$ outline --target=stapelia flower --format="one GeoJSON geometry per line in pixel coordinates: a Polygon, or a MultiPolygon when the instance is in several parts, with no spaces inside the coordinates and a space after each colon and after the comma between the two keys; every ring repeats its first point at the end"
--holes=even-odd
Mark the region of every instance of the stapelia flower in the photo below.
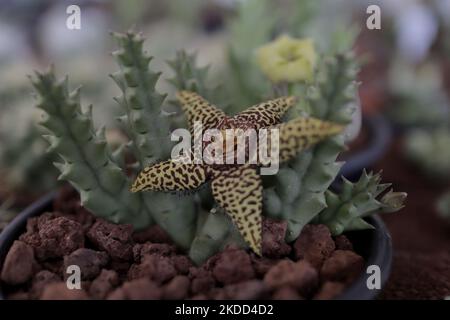
{"type": "MultiPolygon", "coordinates": [[[[183,191],[195,189],[207,181],[211,181],[212,194],[216,201],[229,215],[241,234],[252,250],[261,256],[262,204],[262,183],[258,170],[258,165],[248,163],[240,164],[207,164],[185,163],[170,159],[147,167],[138,176],[132,186],[131,191],[136,192],[144,190],[165,191],[183,191]]],[[[283,97],[253,106],[237,115],[229,117],[222,111],[195,93],[182,90],[177,96],[187,117],[191,132],[196,122],[201,122],[204,130],[211,129],[217,129],[222,132],[227,129],[244,129],[252,128],[257,131],[266,128],[278,128],[279,163],[284,162],[292,158],[297,153],[330,136],[337,134],[343,130],[342,126],[312,118],[297,118],[285,123],[280,123],[283,115],[295,102],[295,97],[283,97]]]]}
{"type": "Polygon", "coordinates": [[[259,48],[256,53],[257,63],[265,75],[274,83],[285,82],[311,81],[313,78],[313,74],[316,63],[317,57],[315,50],[313,41],[310,39],[295,39],[283,34],[274,41],[259,48]]]}

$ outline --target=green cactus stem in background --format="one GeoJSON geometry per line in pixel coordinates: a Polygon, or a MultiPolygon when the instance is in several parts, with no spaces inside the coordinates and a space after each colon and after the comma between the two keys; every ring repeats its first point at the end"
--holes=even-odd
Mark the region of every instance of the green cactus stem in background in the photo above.
{"type": "Polygon", "coordinates": [[[228,67],[227,90],[229,95],[233,97],[233,102],[228,111],[230,113],[237,113],[247,106],[252,105],[268,97],[270,90],[270,85],[264,78],[261,72],[257,67],[254,59],[255,49],[269,41],[273,35],[274,29],[276,22],[276,17],[270,1],[266,0],[251,0],[238,3],[236,18],[230,23],[230,42],[228,50],[228,67]]]}
{"type": "Polygon", "coordinates": [[[114,56],[121,69],[111,76],[122,91],[122,96],[114,98],[121,107],[124,113],[118,120],[124,125],[130,138],[130,145],[138,163],[137,165],[145,165],[165,158],[169,156],[171,147],[168,118],[163,115],[161,107],[166,95],[159,94],[154,88],[161,74],[152,72],[147,68],[152,58],[143,53],[142,48],[144,39],[138,34],[130,32],[125,34],[117,33],[112,34],[119,44],[119,49],[113,52],[114,56]]]}
{"type": "Polygon", "coordinates": [[[197,57],[197,53],[190,54],[183,50],[181,50],[176,53],[176,57],[172,60],[167,61],[167,63],[172,70],[174,74],[171,78],[166,80],[171,84],[179,91],[183,90],[196,92],[206,99],[217,102],[217,100],[219,93],[219,88],[211,86],[208,82],[209,80],[209,65],[201,67],[196,65],[197,57]]]}
{"type": "Polygon", "coordinates": [[[26,125],[24,133],[19,137],[12,137],[9,135],[2,135],[0,147],[0,166],[2,169],[2,175],[8,187],[7,192],[18,192],[33,195],[48,191],[56,186],[57,171],[52,165],[53,155],[45,152],[47,144],[42,137],[42,133],[33,122],[26,125]]]}
{"type": "Polygon", "coordinates": [[[394,212],[403,208],[406,197],[406,193],[389,191],[380,197],[381,194],[389,188],[392,184],[381,184],[381,174],[366,173],[365,170],[357,182],[353,183],[342,177],[342,188],[339,193],[335,193],[329,190],[325,193],[327,208],[322,211],[313,221],[327,225],[334,236],[339,235],[347,231],[369,229],[374,228],[363,219],[363,218],[377,212],[394,212]]]}

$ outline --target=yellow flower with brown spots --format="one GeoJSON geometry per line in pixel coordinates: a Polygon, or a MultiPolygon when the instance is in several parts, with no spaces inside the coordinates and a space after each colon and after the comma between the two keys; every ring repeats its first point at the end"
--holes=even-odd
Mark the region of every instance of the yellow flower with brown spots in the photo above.
{"type": "MultiPolygon", "coordinates": [[[[214,199],[229,215],[243,237],[254,252],[261,255],[262,205],[262,182],[258,170],[258,164],[208,164],[184,163],[170,159],[147,167],[137,176],[130,191],[135,192],[146,190],[163,191],[182,191],[195,189],[210,180],[214,199]]],[[[204,130],[211,129],[217,129],[221,132],[227,129],[246,129],[251,128],[257,131],[261,129],[278,129],[279,137],[278,141],[279,162],[283,162],[292,158],[297,153],[328,137],[339,133],[344,129],[341,125],[312,118],[298,118],[281,124],[281,118],[289,108],[295,104],[296,99],[292,97],[283,97],[255,105],[244,111],[234,116],[227,116],[224,112],[193,92],[181,91],[176,95],[186,115],[191,132],[196,122],[201,122],[204,130]]]]}
{"type": "Polygon", "coordinates": [[[256,52],[256,57],[257,63],[265,75],[274,83],[283,82],[295,82],[304,81],[308,82],[312,80],[316,64],[317,56],[312,39],[296,39],[286,35],[282,35],[274,41],[259,48],[256,52]]]}

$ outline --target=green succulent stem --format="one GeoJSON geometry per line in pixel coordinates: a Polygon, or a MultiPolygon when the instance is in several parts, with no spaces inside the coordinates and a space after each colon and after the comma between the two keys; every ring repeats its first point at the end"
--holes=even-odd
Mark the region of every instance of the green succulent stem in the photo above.
{"type": "Polygon", "coordinates": [[[142,204],[137,195],[130,194],[128,190],[129,181],[124,173],[111,158],[104,134],[104,129],[95,132],[92,121],[92,107],[85,112],[82,111],[80,103],[80,92],[79,88],[69,93],[67,78],[62,81],[57,81],[52,70],[43,74],[37,72],[32,82],[39,95],[39,101],[37,107],[46,112],[41,123],[50,133],[44,137],[50,142],[50,150],[57,153],[62,161],[54,163],[61,173],[59,179],[67,180],[79,191],[83,205],[98,216],[107,218],[116,223],[131,223],[136,227],[141,227],[149,223],[149,217],[142,208],[142,204]]]}
{"type": "Polygon", "coordinates": [[[406,198],[406,193],[389,191],[381,197],[379,196],[388,189],[391,185],[381,183],[381,174],[368,173],[364,171],[357,182],[353,183],[342,177],[342,184],[341,191],[337,193],[327,190],[325,194],[327,207],[314,219],[314,223],[319,223],[327,225],[333,235],[339,235],[347,231],[369,229],[374,228],[369,224],[363,218],[377,212],[394,212],[401,209],[406,198]]]}
{"type": "MultiPolygon", "coordinates": [[[[124,113],[119,119],[124,126],[130,137],[129,146],[137,162],[134,167],[139,171],[145,167],[170,156],[170,151],[173,144],[170,139],[170,118],[162,112],[162,105],[167,95],[160,94],[154,89],[161,74],[153,72],[148,68],[152,58],[143,51],[144,37],[131,31],[126,33],[114,33],[113,37],[117,40],[119,47],[113,54],[121,69],[111,76],[122,91],[122,96],[116,98],[124,113]]],[[[164,193],[148,192],[139,195],[143,202],[145,208],[156,223],[166,230],[175,242],[183,248],[188,249],[195,233],[196,209],[193,197],[185,197],[164,193]]]]}
{"type": "MultiPolygon", "coordinates": [[[[309,150],[298,155],[286,165],[281,168],[275,179],[275,183],[267,183],[264,190],[264,202],[265,214],[273,218],[287,220],[288,224],[287,241],[292,241],[296,239],[305,225],[327,207],[326,198],[326,193],[329,187],[336,177],[343,163],[336,161],[337,156],[345,147],[343,135],[339,135],[323,142],[309,150]]],[[[310,111],[311,116],[345,125],[350,122],[355,107],[356,89],[355,77],[358,66],[352,53],[339,53],[332,56],[323,58],[319,68],[316,73],[315,82],[306,88],[306,98],[301,107],[302,111],[306,110],[310,111]]],[[[295,110],[292,115],[300,113],[295,110]]],[[[303,88],[303,84],[297,84],[303,88]]]]}
{"type": "Polygon", "coordinates": [[[209,84],[209,64],[200,68],[197,64],[197,54],[195,53],[190,54],[183,50],[179,50],[176,54],[175,58],[166,62],[172,70],[174,75],[168,81],[172,86],[178,90],[186,90],[196,92],[206,99],[217,103],[219,92],[218,87],[214,87],[209,84]]]}

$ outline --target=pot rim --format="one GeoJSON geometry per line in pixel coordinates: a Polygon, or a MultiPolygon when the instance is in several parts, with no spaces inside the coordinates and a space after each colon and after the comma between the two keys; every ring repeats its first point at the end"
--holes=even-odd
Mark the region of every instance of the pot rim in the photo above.
{"type": "Polygon", "coordinates": [[[364,270],[345,291],[335,298],[337,300],[373,300],[377,297],[384,287],[389,277],[391,271],[392,263],[393,250],[391,237],[385,225],[379,215],[374,215],[364,219],[368,222],[375,228],[373,229],[352,232],[370,232],[370,246],[369,250],[370,254],[365,259],[365,263],[364,270]],[[380,289],[369,289],[367,285],[368,276],[372,275],[367,273],[367,268],[372,265],[377,265],[380,269],[380,289]]]}
{"type": "MultiPolygon", "coordinates": [[[[369,255],[365,259],[365,271],[369,265],[377,265],[382,269],[381,276],[381,288],[383,288],[389,276],[392,262],[392,243],[391,238],[384,224],[378,215],[365,218],[375,229],[349,232],[353,234],[363,232],[369,233],[369,255]]],[[[47,194],[26,208],[15,217],[4,229],[0,234],[0,270],[2,269],[5,258],[14,241],[17,240],[22,231],[25,230],[28,218],[40,215],[47,209],[51,207],[52,202],[58,193],[57,190],[47,194]]],[[[339,300],[369,300],[375,299],[382,289],[368,289],[366,283],[368,274],[363,271],[356,280],[339,295],[334,299],[339,300]]],[[[6,299],[5,298],[0,284],[0,300],[6,299]]]]}

